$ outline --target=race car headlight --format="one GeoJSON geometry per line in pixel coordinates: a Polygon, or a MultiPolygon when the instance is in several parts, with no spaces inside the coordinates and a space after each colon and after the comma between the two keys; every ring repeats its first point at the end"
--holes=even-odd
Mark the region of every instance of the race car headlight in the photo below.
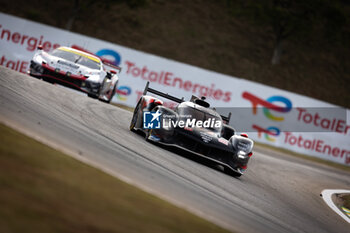
{"type": "Polygon", "coordinates": [[[86,80],[82,82],[81,86],[88,90],[89,91],[93,92],[94,93],[98,93],[100,88],[100,83],[88,81],[89,80],[86,80]]]}
{"type": "Polygon", "coordinates": [[[39,64],[33,61],[31,61],[30,68],[33,72],[43,73],[44,71],[44,69],[41,64],[39,64]]]}
{"type": "Polygon", "coordinates": [[[239,159],[243,159],[247,157],[247,153],[241,150],[239,151],[238,151],[237,155],[239,159]]]}
{"type": "Polygon", "coordinates": [[[90,87],[93,91],[97,91],[99,89],[100,85],[100,83],[93,82],[89,82],[90,87]]]}
{"type": "Polygon", "coordinates": [[[47,60],[43,58],[42,54],[38,54],[34,55],[33,59],[36,63],[40,64],[45,63],[47,63],[47,60]]]}
{"type": "Polygon", "coordinates": [[[44,72],[44,68],[42,66],[38,66],[37,69],[38,72],[43,73],[44,72]]]}
{"type": "Polygon", "coordinates": [[[88,82],[90,84],[91,88],[95,88],[99,86],[100,84],[96,82],[90,82],[92,81],[88,82]]]}
{"type": "Polygon", "coordinates": [[[100,76],[96,74],[92,73],[94,72],[89,72],[89,74],[85,74],[83,75],[88,76],[88,81],[98,83],[100,83],[100,76]]]}
{"type": "Polygon", "coordinates": [[[241,153],[241,157],[242,156],[244,152],[244,155],[250,155],[248,154],[252,151],[253,147],[253,142],[251,139],[240,136],[235,135],[230,138],[230,140],[231,144],[234,151],[237,151],[237,154],[241,153]]]}

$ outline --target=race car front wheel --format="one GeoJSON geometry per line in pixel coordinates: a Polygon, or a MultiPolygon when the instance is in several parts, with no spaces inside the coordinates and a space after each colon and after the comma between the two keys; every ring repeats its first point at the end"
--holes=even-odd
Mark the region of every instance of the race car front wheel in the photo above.
{"type": "Polygon", "coordinates": [[[130,127],[129,127],[131,131],[135,131],[135,127],[137,123],[138,117],[138,113],[141,103],[141,99],[136,106],[134,110],[134,111],[130,125],[130,127]]]}
{"type": "Polygon", "coordinates": [[[42,80],[47,82],[53,84],[55,83],[52,79],[43,77],[42,80]]]}
{"type": "Polygon", "coordinates": [[[113,89],[110,94],[110,96],[106,102],[106,103],[110,103],[112,99],[115,94],[116,89],[117,85],[117,83],[116,83],[113,88],[113,89]]]}
{"type": "Polygon", "coordinates": [[[113,87],[112,91],[107,91],[108,94],[105,95],[109,95],[108,99],[107,100],[100,98],[99,100],[101,101],[109,104],[110,103],[112,99],[115,94],[116,89],[118,82],[118,80],[113,87]]]}
{"type": "Polygon", "coordinates": [[[87,93],[88,97],[96,99],[98,98],[98,95],[89,93],[88,94],[87,93]]]}

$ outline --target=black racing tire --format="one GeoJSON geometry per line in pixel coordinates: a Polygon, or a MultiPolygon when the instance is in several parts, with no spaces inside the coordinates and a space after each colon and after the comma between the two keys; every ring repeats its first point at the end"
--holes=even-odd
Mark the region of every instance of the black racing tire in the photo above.
{"type": "Polygon", "coordinates": [[[52,84],[56,83],[54,81],[48,78],[43,77],[42,80],[52,84]]]}
{"type": "Polygon", "coordinates": [[[31,73],[29,73],[30,76],[34,78],[39,79],[39,80],[42,79],[41,77],[34,75],[31,73]]]}
{"type": "Polygon", "coordinates": [[[112,92],[111,96],[110,97],[106,102],[106,103],[110,103],[113,98],[114,94],[115,96],[115,92],[117,85],[118,81],[114,86],[112,92]]]}
{"type": "Polygon", "coordinates": [[[113,98],[114,94],[115,96],[115,92],[118,82],[119,81],[117,81],[113,88],[112,93],[108,100],[100,99],[99,100],[101,101],[109,104],[113,98]]]}
{"type": "Polygon", "coordinates": [[[87,93],[88,97],[95,99],[99,98],[98,97],[98,95],[89,93],[88,94],[87,93]]]}
{"type": "MultiPolygon", "coordinates": [[[[115,94],[112,94],[108,100],[101,99],[99,98],[100,101],[105,103],[110,104],[111,101],[114,95],[115,94]]],[[[114,86],[113,92],[115,91],[115,87],[114,86]]]]}
{"type": "Polygon", "coordinates": [[[141,101],[139,101],[134,110],[134,111],[131,122],[129,127],[130,131],[134,131],[134,132],[136,131],[135,128],[138,118],[138,113],[141,103],[141,101]]]}

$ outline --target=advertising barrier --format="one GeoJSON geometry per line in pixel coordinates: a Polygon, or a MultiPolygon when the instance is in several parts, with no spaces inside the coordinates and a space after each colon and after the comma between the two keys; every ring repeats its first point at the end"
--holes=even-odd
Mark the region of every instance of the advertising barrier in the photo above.
{"type": "MultiPolygon", "coordinates": [[[[5,14],[0,12],[0,65],[8,67],[19,72],[26,73],[31,59],[36,51],[38,45],[42,45],[44,50],[49,52],[60,46],[78,46],[90,51],[114,64],[122,67],[119,84],[112,102],[134,107],[142,93],[147,81],[149,81],[151,87],[187,100],[193,95],[206,97],[208,102],[221,114],[232,112],[230,124],[239,132],[248,132],[250,137],[259,142],[287,149],[304,154],[350,166],[350,110],[321,101],[279,89],[238,78],[203,69],[122,46],[38,23],[5,14]]],[[[169,107],[175,106],[177,104],[165,100],[165,105],[169,107]]]]}

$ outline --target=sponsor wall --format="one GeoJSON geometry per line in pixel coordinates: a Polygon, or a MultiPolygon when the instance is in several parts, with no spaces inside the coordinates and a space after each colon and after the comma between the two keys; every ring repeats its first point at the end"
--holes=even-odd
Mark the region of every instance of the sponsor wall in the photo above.
{"type": "MultiPolygon", "coordinates": [[[[1,13],[0,14],[0,65],[25,73],[28,69],[30,60],[34,54],[37,46],[41,44],[45,51],[50,51],[61,45],[68,46],[77,45],[98,55],[108,59],[113,63],[122,67],[118,89],[112,101],[129,106],[134,107],[142,93],[147,81],[150,81],[151,87],[188,100],[192,95],[206,96],[209,103],[217,108],[219,112],[226,114],[232,111],[231,125],[239,132],[249,132],[249,136],[259,142],[332,161],[350,166],[350,110],[335,106],[328,103],[242,79],[218,73],[153,55],[115,44],[48,26],[1,13]]],[[[169,101],[165,101],[166,106],[175,106],[169,101]]]]}

